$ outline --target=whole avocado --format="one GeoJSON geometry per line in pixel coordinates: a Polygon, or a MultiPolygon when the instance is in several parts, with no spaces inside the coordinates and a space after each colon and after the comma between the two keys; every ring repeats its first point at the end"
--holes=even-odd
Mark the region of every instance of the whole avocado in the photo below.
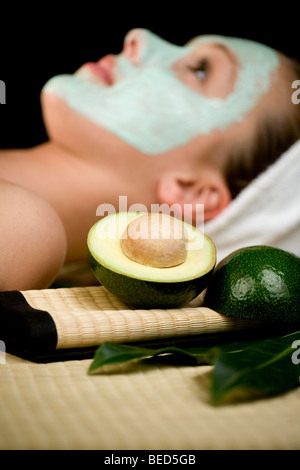
{"type": "Polygon", "coordinates": [[[206,306],[224,315],[241,319],[247,319],[289,322],[300,322],[300,258],[294,254],[278,248],[264,245],[255,245],[236,250],[221,261],[217,266],[208,285],[204,301],[206,306]]]}

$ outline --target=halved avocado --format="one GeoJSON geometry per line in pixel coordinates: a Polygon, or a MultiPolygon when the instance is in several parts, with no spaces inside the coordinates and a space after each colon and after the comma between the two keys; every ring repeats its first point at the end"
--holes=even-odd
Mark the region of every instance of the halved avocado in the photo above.
{"type": "Polygon", "coordinates": [[[87,241],[87,247],[90,264],[96,279],[108,290],[130,306],[134,308],[150,309],[157,308],[177,308],[197,297],[205,288],[213,272],[216,262],[216,250],[212,241],[198,229],[183,221],[186,246],[186,259],[176,266],[168,267],[156,267],[142,264],[131,259],[122,251],[121,242],[129,224],[139,217],[146,215],[139,212],[122,212],[114,214],[108,215],[93,225],[88,234],[87,241]]]}

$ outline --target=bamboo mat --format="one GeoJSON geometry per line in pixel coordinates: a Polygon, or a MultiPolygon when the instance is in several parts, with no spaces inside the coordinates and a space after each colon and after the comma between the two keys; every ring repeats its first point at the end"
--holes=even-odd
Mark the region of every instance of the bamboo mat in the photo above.
{"type": "MultiPolygon", "coordinates": [[[[280,396],[249,402],[213,407],[210,402],[210,366],[181,366],[138,363],[119,367],[113,372],[105,371],[96,375],[87,375],[92,358],[77,360],[59,360],[52,362],[35,362],[6,352],[5,361],[0,361],[0,449],[54,449],[151,450],[202,449],[209,450],[268,449],[300,449],[300,388],[280,396]]],[[[200,297],[193,303],[180,309],[147,311],[130,309],[100,286],[86,288],[69,288],[22,292],[17,301],[23,307],[23,297],[33,310],[33,318],[38,318],[46,312],[56,326],[56,348],[67,349],[77,347],[83,349],[106,340],[127,341],[200,335],[247,329],[247,322],[237,322],[204,308],[200,297]]]]}
{"type": "Polygon", "coordinates": [[[204,342],[217,336],[219,340],[230,335],[236,340],[241,335],[253,334],[253,330],[263,328],[264,324],[250,320],[240,320],[227,317],[203,306],[203,294],[187,305],[175,309],[154,309],[144,310],[131,308],[101,286],[97,286],[64,288],[24,291],[0,292],[0,339],[6,342],[8,352],[23,358],[43,362],[65,359],[90,358],[100,344],[106,341],[122,343],[142,343],[149,347],[157,347],[165,345],[167,340],[173,344],[196,340],[204,342]]]}
{"type": "MultiPolygon", "coordinates": [[[[38,364],[7,354],[6,363],[0,365],[0,449],[25,450],[44,450],[48,449],[69,450],[115,450],[169,449],[218,450],[279,450],[300,449],[300,388],[295,389],[282,396],[215,408],[210,403],[210,366],[189,367],[146,365],[141,364],[112,374],[105,373],[90,376],[86,372],[92,360],[58,362],[47,364],[38,364]]],[[[97,463],[103,463],[99,455],[97,463]]]]}
{"type": "Polygon", "coordinates": [[[80,347],[86,347],[98,345],[105,341],[124,342],[129,342],[178,337],[229,331],[249,328],[254,325],[253,321],[245,321],[233,319],[224,316],[208,308],[202,306],[202,297],[182,308],[165,310],[159,309],[147,310],[131,309],[102,286],[86,287],[51,289],[22,292],[27,301],[33,308],[49,312],[55,324],[57,333],[57,349],[80,347]]]}

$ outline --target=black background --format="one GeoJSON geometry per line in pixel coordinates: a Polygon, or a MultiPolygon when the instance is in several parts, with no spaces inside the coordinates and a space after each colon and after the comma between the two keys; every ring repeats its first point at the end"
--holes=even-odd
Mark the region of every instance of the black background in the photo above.
{"type": "Polygon", "coordinates": [[[31,147],[48,139],[42,121],[40,105],[40,90],[48,79],[57,74],[74,72],[79,66],[88,61],[97,60],[107,53],[117,53],[121,50],[124,36],[129,29],[137,27],[147,28],[164,38],[179,45],[200,34],[216,34],[234,36],[251,39],[264,43],[300,59],[300,24],[298,8],[296,2],[281,2],[281,5],[261,2],[257,6],[252,2],[242,1],[238,4],[210,2],[206,0],[195,2],[141,2],[137,4],[128,2],[111,2],[49,3],[36,3],[34,7],[25,2],[21,6],[16,3],[0,6],[1,25],[0,32],[0,80],[4,80],[6,87],[6,104],[0,107],[0,148],[31,147]]]}

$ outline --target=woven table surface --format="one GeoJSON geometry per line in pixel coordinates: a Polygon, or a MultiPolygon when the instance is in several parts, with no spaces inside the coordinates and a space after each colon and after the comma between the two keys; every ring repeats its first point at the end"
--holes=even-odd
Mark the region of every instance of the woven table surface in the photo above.
{"type": "Polygon", "coordinates": [[[163,366],[139,364],[111,374],[87,375],[90,360],[72,361],[44,364],[37,364],[6,354],[6,363],[0,365],[0,449],[113,449],[176,449],[237,450],[241,449],[276,450],[300,449],[300,388],[279,396],[250,402],[214,407],[210,403],[210,366],[193,367],[189,366],[163,366]]]}
{"type": "MultiPolygon", "coordinates": [[[[300,387],[280,396],[214,407],[210,400],[210,378],[211,366],[180,366],[143,362],[117,367],[114,372],[105,370],[97,375],[87,374],[92,359],[73,360],[49,363],[35,363],[7,353],[0,362],[0,449],[71,449],[140,450],[215,449],[236,450],[241,449],[284,450],[300,448],[300,387]]],[[[59,347],[91,344],[111,339],[118,341],[172,336],[206,331],[220,331],[242,327],[208,309],[193,306],[167,311],[133,311],[99,287],[64,289],[25,292],[24,295],[31,306],[49,311],[54,318],[58,331],[59,347]]]]}

